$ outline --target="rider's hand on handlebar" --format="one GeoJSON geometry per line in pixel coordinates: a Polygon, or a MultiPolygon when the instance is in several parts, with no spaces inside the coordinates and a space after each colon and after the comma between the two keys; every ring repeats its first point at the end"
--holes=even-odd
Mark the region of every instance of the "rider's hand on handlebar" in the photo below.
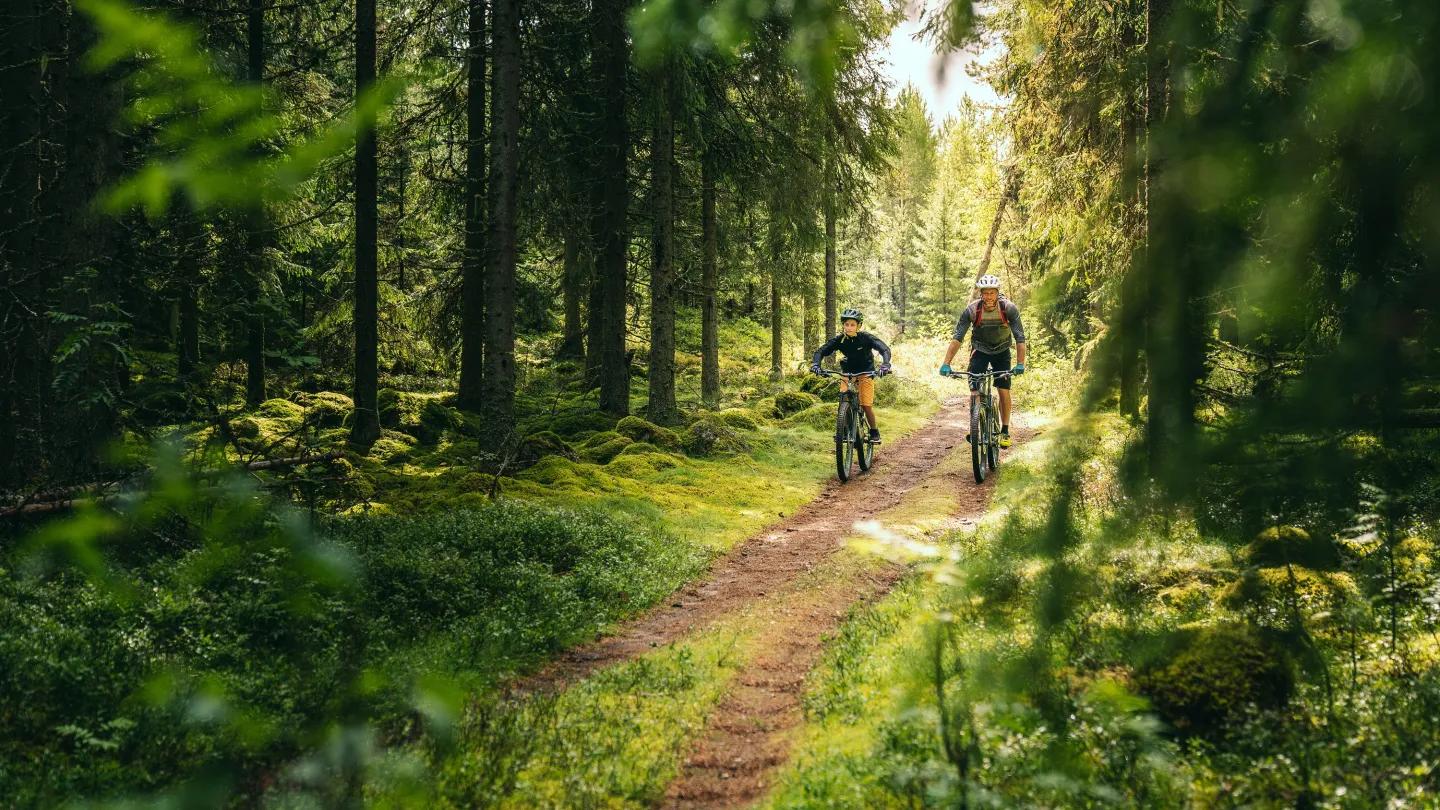
{"type": "Polygon", "coordinates": [[[821,366],[818,364],[812,364],[809,369],[812,374],[820,374],[822,370],[821,366]]]}
{"type": "Polygon", "coordinates": [[[1013,368],[1011,373],[1015,375],[1022,375],[1025,371],[1025,365],[1022,363],[1017,363],[1013,368]]]}
{"type": "Polygon", "coordinates": [[[888,375],[891,371],[891,366],[887,363],[881,365],[878,370],[881,376],[888,375]]]}
{"type": "Polygon", "coordinates": [[[939,370],[940,376],[944,376],[948,377],[952,372],[950,365],[942,365],[939,370]]]}

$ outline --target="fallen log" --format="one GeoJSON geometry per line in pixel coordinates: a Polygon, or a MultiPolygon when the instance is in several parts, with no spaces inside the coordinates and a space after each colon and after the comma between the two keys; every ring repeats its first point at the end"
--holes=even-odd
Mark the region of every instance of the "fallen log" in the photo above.
{"type": "MultiPolygon", "coordinates": [[[[104,489],[119,486],[123,481],[108,483],[94,483],[48,491],[39,495],[56,495],[60,497],[43,500],[32,497],[26,502],[0,510],[0,518],[7,517],[43,514],[71,509],[86,503],[103,503],[115,500],[120,497],[119,493],[103,494],[104,489]],[[85,492],[95,493],[87,497],[63,497],[85,492]]],[[[233,468],[243,471],[257,471],[275,469],[302,464],[336,460],[343,457],[343,452],[328,453],[255,461],[233,468]]],[[[200,475],[211,476],[223,473],[226,469],[212,468],[201,471],[200,475]]]]}

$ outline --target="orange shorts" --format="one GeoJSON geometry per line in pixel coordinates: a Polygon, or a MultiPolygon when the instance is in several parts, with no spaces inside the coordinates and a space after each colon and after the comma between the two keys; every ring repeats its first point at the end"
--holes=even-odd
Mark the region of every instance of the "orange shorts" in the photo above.
{"type": "MultiPolygon", "coordinates": [[[[872,407],[874,403],[875,378],[871,377],[858,378],[858,396],[860,403],[863,407],[872,407]]],[[[848,390],[847,380],[841,378],[840,383],[842,392],[848,390]]]]}

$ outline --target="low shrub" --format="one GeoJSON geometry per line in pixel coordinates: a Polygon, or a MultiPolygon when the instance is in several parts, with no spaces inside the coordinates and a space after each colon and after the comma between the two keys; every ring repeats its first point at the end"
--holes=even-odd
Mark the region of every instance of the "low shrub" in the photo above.
{"type": "Polygon", "coordinates": [[[1164,653],[1138,670],[1135,683],[1150,700],[1157,713],[1182,735],[1221,736],[1232,722],[1250,709],[1272,710],[1284,707],[1294,690],[1294,676],[1283,648],[1266,640],[1251,626],[1234,623],[1183,628],[1170,637],[1164,653]]]}
{"type": "Polygon", "coordinates": [[[1316,539],[1303,529],[1291,526],[1269,528],[1259,534],[1242,552],[1242,559],[1250,565],[1262,568],[1295,565],[1318,571],[1336,571],[1342,566],[1339,550],[1335,543],[1323,538],[1316,539]]]}

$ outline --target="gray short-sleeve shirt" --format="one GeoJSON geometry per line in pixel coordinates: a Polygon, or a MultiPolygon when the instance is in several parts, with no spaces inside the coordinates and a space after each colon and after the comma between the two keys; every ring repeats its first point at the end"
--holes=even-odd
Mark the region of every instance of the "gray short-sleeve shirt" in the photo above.
{"type": "Polygon", "coordinates": [[[996,311],[980,313],[984,300],[978,299],[970,303],[962,313],[956,325],[953,338],[962,342],[967,332],[972,332],[972,348],[990,354],[996,354],[1008,351],[1013,343],[1022,343],[1026,341],[1019,307],[1007,298],[1000,297],[996,311]],[[1003,307],[1005,316],[1002,320],[1000,311],[1003,307]]]}

